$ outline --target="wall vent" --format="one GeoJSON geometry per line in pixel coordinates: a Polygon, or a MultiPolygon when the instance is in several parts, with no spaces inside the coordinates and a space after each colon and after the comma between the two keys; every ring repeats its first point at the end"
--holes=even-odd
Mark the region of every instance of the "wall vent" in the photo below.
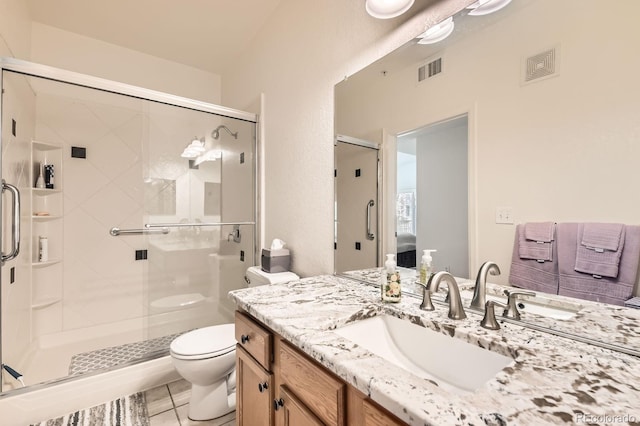
{"type": "Polygon", "coordinates": [[[434,60],[423,65],[418,68],[418,82],[421,82],[438,74],[442,73],[442,58],[438,58],[434,60]]]}
{"type": "Polygon", "coordinates": [[[555,76],[558,74],[559,68],[559,46],[555,47],[526,58],[523,62],[523,84],[525,84],[555,76]]]}

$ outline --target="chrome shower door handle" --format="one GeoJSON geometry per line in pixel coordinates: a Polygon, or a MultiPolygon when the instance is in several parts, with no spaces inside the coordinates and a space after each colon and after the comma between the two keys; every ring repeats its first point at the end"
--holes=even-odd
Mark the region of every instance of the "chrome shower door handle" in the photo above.
{"type": "Polygon", "coordinates": [[[370,240],[374,240],[375,236],[371,231],[371,207],[375,206],[375,204],[374,200],[370,200],[367,205],[366,212],[367,232],[367,239],[370,240]]]}
{"type": "Polygon", "coordinates": [[[20,248],[20,194],[18,189],[14,186],[2,180],[2,194],[7,189],[12,195],[12,213],[13,219],[11,228],[12,240],[12,248],[9,254],[2,253],[1,258],[1,263],[14,259],[18,256],[20,248]]]}

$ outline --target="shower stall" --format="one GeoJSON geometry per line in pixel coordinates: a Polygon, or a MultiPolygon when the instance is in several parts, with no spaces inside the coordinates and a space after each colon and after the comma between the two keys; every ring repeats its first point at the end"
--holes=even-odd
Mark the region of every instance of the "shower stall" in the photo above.
{"type": "Polygon", "coordinates": [[[249,113],[18,60],[2,58],[1,151],[2,198],[0,202],[2,262],[0,281],[0,319],[1,397],[21,389],[63,382],[167,354],[170,341],[181,333],[198,327],[232,322],[234,307],[226,295],[231,290],[245,287],[244,271],[254,264],[256,248],[256,116],[249,113]]]}

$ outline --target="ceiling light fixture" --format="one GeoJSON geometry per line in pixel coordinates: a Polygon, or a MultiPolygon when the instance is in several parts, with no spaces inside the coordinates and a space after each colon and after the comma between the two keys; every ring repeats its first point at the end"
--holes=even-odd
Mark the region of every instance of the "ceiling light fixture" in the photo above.
{"type": "Polygon", "coordinates": [[[365,5],[367,13],[373,17],[380,19],[387,19],[396,17],[406,12],[413,4],[415,0],[366,0],[365,5]]]}
{"type": "Polygon", "coordinates": [[[455,25],[452,17],[450,17],[438,24],[430,28],[416,38],[419,38],[418,44],[433,44],[443,40],[447,37],[453,32],[455,25]]]}
{"type": "Polygon", "coordinates": [[[490,14],[495,12],[503,8],[509,4],[512,0],[479,0],[474,3],[468,6],[467,9],[472,9],[469,13],[469,15],[474,16],[481,16],[490,14]]]}

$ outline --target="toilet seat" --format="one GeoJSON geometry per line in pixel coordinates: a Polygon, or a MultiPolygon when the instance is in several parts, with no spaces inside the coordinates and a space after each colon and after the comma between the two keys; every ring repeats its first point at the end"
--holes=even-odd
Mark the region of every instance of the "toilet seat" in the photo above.
{"type": "Polygon", "coordinates": [[[173,340],[170,346],[171,355],[178,359],[193,360],[203,359],[216,357],[227,354],[235,350],[236,343],[235,338],[235,328],[234,324],[224,324],[220,325],[201,328],[186,333],[173,340]]]}

